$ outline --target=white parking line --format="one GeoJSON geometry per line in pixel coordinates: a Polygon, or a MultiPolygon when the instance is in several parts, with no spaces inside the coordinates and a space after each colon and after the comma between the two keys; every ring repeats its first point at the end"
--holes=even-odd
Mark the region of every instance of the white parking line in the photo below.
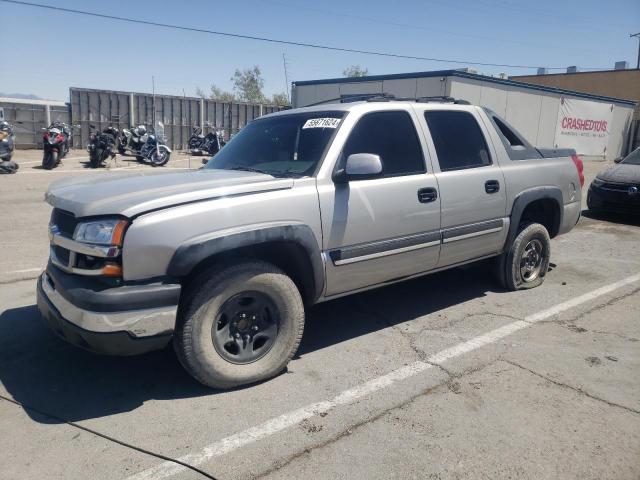
{"type": "Polygon", "coordinates": [[[42,266],[38,268],[33,268],[17,270],[5,272],[7,274],[13,274],[28,273],[39,272],[43,270],[42,266]]]}
{"type": "MultiPolygon", "coordinates": [[[[435,354],[424,361],[419,361],[403,367],[352,388],[344,391],[332,399],[315,403],[276,417],[261,424],[225,438],[203,448],[200,452],[189,454],[179,458],[180,461],[196,466],[201,465],[214,457],[223,455],[249,444],[265,438],[298,424],[305,420],[341,405],[350,404],[365,396],[388,387],[399,381],[415,376],[437,365],[487,345],[494,343],[507,336],[553,316],[640,280],[640,273],[600,288],[526,317],[522,320],[515,321],[435,354]]],[[[186,470],[183,466],[167,461],[128,477],[127,480],[141,480],[166,478],[186,470]]]]}

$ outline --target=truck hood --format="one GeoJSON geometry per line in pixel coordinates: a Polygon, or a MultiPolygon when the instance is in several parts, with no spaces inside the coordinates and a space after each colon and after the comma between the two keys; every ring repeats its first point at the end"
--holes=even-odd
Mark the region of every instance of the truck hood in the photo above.
{"type": "Polygon", "coordinates": [[[77,217],[120,214],[129,218],[150,211],[175,205],[235,195],[243,195],[292,188],[294,181],[289,178],[283,179],[275,178],[269,175],[251,172],[209,169],[201,169],[194,171],[175,172],[167,171],[155,173],[148,172],[134,173],[101,174],[70,178],[53,182],[45,195],[45,200],[54,207],[72,212],[77,217]]]}
{"type": "Polygon", "coordinates": [[[640,183],[640,165],[623,164],[617,164],[610,167],[597,175],[597,177],[605,181],[616,183],[630,183],[635,184],[640,183]]]}

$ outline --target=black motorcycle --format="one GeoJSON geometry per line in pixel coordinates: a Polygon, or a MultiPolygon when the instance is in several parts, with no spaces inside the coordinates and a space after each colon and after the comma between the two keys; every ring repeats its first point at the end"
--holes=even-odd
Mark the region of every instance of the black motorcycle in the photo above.
{"type": "Polygon", "coordinates": [[[193,155],[203,155],[205,154],[214,155],[224,146],[223,133],[215,129],[209,131],[207,135],[202,135],[202,128],[197,126],[193,128],[192,133],[189,139],[189,153],[193,155]]]}
{"type": "Polygon", "coordinates": [[[11,161],[15,146],[14,141],[14,129],[12,125],[5,121],[0,121],[0,161],[11,161]]]}
{"type": "MultiPolygon", "coordinates": [[[[116,154],[119,132],[117,128],[110,126],[100,132],[94,133],[95,132],[90,133],[89,142],[87,149],[89,153],[90,163],[91,168],[97,168],[103,165],[104,161],[106,161],[108,157],[115,158],[116,154]]],[[[95,129],[95,126],[90,125],[90,129],[95,129]]]]}
{"type": "Polygon", "coordinates": [[[60,161],[66,156],[69,151],[69,140],[71,136],[71,130],[69,126],[64,123],[56,121],[48,127],[44,129],[43,142],[44,151],[42,165],[43,168],[49,170],[54,168],[59,165],[60,161]]]}

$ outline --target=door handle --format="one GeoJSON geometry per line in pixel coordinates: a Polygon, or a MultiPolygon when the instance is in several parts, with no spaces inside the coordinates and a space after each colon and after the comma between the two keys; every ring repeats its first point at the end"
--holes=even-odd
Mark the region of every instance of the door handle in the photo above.
{"type": "Polygon", "coordinates": [[[485,189],[486,193],[490,194],[498,192],[500,189],[500,185],[498,181],[496,180],[489,180],[485,182],[485,189]]]}
{"type": "Polygon", "coordinates": [[[430,187],[425,187],[427,188],[422,188],[418,190],[418,199],[420,203],[427,203],[435,201],[437,198],[437,189],[430,187]]]}

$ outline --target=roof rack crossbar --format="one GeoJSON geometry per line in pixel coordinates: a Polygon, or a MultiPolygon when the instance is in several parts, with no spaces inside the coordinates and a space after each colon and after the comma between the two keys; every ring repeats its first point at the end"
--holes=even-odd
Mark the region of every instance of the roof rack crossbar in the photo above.
{"type": "Polygon", "coordinates": [[[470,105],[470,102],[462,99],[457,99],[453,97],[449,96],[422,96],[416,98],[416,102],[422,103],[435,102],[445,102],[464,105],[470,105]]]}
{"type": "Polygon", "coordinates": [[[396,97],[395,95],[387,93],[368,93],[364,94],[344,94],[339,97],[328,99],[308,105],[308,107],[320,105],[328,103],[334,103],[338,102],[343,103],[348,103],[361,101],[372,102],[403,101],[414,101],[419,103],[438,102],[444,102],[465,105],[471,105],[468,101],[447,96],[432,96],[410,97],[396,97]]]}

